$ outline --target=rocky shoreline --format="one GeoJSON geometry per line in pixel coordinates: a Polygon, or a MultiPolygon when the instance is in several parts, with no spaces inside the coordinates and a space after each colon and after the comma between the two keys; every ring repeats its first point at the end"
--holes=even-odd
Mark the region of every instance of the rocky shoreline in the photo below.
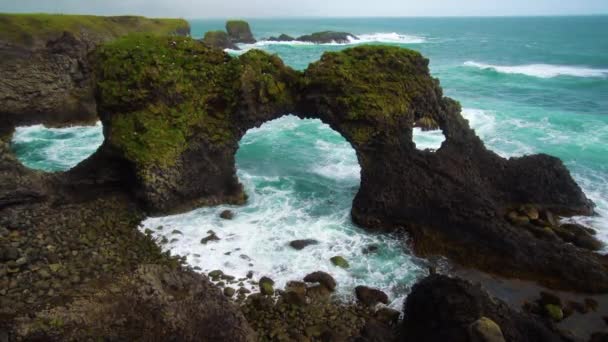
{"type": "MultiPolygon", "coordinates": [[[[14,158],[8,143],[14,125],[32,123],[79,123],[81,118],[67,115],[55,120],[52,113],[65,108],[60,101],[31,112],[18,106],[3,106],[0,122],[0,340],[61,340],[310,341],[569,341],[578,339],[554,325],[572,310],[599,309],[592,301],[570,305],[546,294],[520,311],[466,281],[432,273],[413,287],[401,311],[387,308],[386,293],[362,286],[354,290],[358,303],[342,303],[331,296],[337,285],[329,273],[316,272],[291,282],[283,289],[275,289],[271,274],[259,279],[235,279],[218,270],[205,276],[187,267],[182,259],[163,253],[150,234],[141,234],[137,228],[146,214],[177,212],[201,205],[245,202],[246,197],[235,173],[234,154],[241,136],[250,128],[290,112],[304,118],[318,117],[344,136],[355,147],[362,169],[362,184],[353,204],[353,219],[364,227],[386,231],[408,231],[413,249],[421,256],[443,255],[460,264],[511,277],[532,280],[552,288],[605,294],[608,286],[605,257],[591,252],[599,247],[592,231],[580,226],[560,225],[557,215],[592,214],[593,207],[560,161],[544,154],[506,160],[487,150],[460,114],[459,103],[443,96],[439,83],[429,75],[428,61],[417,52],[393,47],[363,47],[327,54],[302,73],[288,68],[278,57],[254,50],[236,58],[186,37],[155,35],[151,34],[91,42],[69,30],[53,34],[38,59],[42,64],[73,50],[87,74],[81,88],[96,95],[75,102],[92,104],[104,125],[105,144],[92,156],[67,173],[45,173],[27,169],[14,158]],[[433,121],[444,132],[447,142],[435,153],[416,150],[410,138],[413,126],[433,121]],[[260,293],[248,294],[239,282],[257,285],[260,293]]],[[[11,76],[0,86],[0,101],[23,89],[19,73],[27,73],[33,88],[43,83],[36,68],[14,70],[14,64],[0,64],[1,73],[11,76]]],[[[227,28],[229,41],[252,41],[244,25],[227,28]]],[[[1,53],[14,53],[15,40],[2,36],[1,53]]],[[[345,268],[348,261],[335,257],[334,265],[345,268]]],[[[167,33],[186,33],[185,28],[171,27],[167,33]]],[[[59,68],[52,77],[66,77],[66,69],[59,68]]],[[[17,101],[28,101],[25,93],[17,101]]]]}

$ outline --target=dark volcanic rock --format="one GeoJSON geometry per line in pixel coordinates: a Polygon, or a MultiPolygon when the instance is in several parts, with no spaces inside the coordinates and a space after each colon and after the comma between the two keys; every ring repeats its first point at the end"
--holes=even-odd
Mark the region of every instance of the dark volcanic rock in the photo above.
{"type": "Polygon", "coordinates": [[[415,285],[406,300],[404,310],[405,319],[402,325],[402,334],[412,341],[446,341],[463,342],[470,341],[472,327],[483,317],[488,319],[497,324],[507,341],[565,341],[558,333],[548,328],[541,322],[532,316],[515,311],[509,308],[506,303],[491,297],[480,287],[463,280],[450,278],[440,275],[432,275],[415,285]]]}
{"type": "Polygon", "coordinates": [[[207,31],[202,41],[203,43],[208,46],[221,49],[227,49],[240,50],[230,39],[227,33],[223,31],[207,31]]]}
{"type": "Polygon", "coordinates": [[[331,291],[334,291],[337,285],[335,280],[332,276],[327,273],[321,271],[317,271],[312,273],[305,276],[303,280],[306,282],[313,283],[318,283],[322,285],[331,291]]]}
{"type": "Polygon", "coordinates": [[[159,19],[154,20],[138,17],[96,17],[66,16],[51,18],[35,15],[20,15],[0,14],[0,73],[2,77],[0,87],[0,135],[11,132],[14,126],[42,123],[50,125],[62,125],[84,123],[93,123],[98,120],[94,95],[94,87],[88,54],[98,45],[129,33],[144,32],[155,34],[189,34],[190,30],[187,21],[166,21],[159,19]],[[54,27],[60,20],[62,27],[54,27]]]}
{"type": "Polygon", "coordinates": [[[356,36],[350,33],[345,32],[326,31],[322,32],[319,32],[307,35],[300,36],[295,40],[305,42],[310,42],[318,44],[337,43],[341,44],[350,42],[350,38],[357,38],[356,36]]]}
{"type": "Polygon", "coordinates": [[[354,147],[361,165],[361,184],[352,206],[352,219],[362,226],[389,231],[407,230],[411,235],[415,252],[421,256],[442,254],[460,263],[508,276],[536,279],[548,286],[596,292],[608,290],[608,272],[598,256],[564,243],[561,239],[534,235],[525,227],[512,224],[505,217],[510,208],[531,204],[539,213],[548,210],[560,214],[590,214],[593,207],[559,159],[546,155],[504,159],[487,149],[461,115],[459,103],[444,97],[438,81],[430,77],[427,59],[412,50],[386,46],[363,46],[326,54],[302,74],[286,67],[279,58],[254,49],[236,58],[184,38],[165,39],[136,37],[125,43],[106,45],[97,55],[98,101],[107,141],[98,153],[122,159],[130,168],[131,189],[149,211],[156,213],[174,212],[202,205],[245,202],[246,197],[236,175],[234,160],[239,141],[247,130],[289,112],[304,118],[319,118],[343,136],[354,147]],[[433,118],[447,139],[436,153],[417,150],[412,140],[413,124],[423,117],[433,118]],[[178,69],[170,81],[157,73],[158,68],[178,69]],[[167,82],[179,82],[181,87],[166,87],[167,82]],[[156,54],[166,56],[165,60],[155,59],[156,54]],[[128,99],[116,94],[131,93],[128,99]],[[143,76],[148,82],[137,82],[143,76]],[[207,75],[215,75],[212,83],[207,75]],[[131,75],[137,69],[140,76],[131,75]]]}
{"type": "Polygon", "coordinates": [[[388,298],[387,294],[380,290],[363,286],[357,286],[355,289],[355,293],[358,300],[362,303],[369,306],[373,306],[379,303],[388,304],[388,298]]]}
{"type": "Polygon", "coordinates": [[[254,38],[248,23],[246,21],[238,20],[232,20],[226,22],[226,30],[230,39],[234,43],[242,43],[251,44],[256,42],[255,38],[254,38]]]}
{"type": "Polygon", "coordinates": [[[317,240],[311,239],[304,239],[302,240],[295,240],[290,242],[289,245],[293,248],[297,250],[301,250],[308,246],[313,245],[315,245],[319,243],[317,240]]]}
{"type": "Polygon", "coordinates": [[[294,37],[284,34],[282,34],[277,37],[271,37],[267,39],[270,41],[279,41],[279,42],[283,41],[287,42],[294,41],[295,39],[294,37]]]}

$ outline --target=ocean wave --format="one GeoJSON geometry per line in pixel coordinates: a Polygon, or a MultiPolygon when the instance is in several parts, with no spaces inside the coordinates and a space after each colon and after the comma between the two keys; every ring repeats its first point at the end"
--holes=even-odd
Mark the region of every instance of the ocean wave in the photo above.
{"type": "Polygon", "coordinates": [[[386,32],[384,33],[361,34],[356,37],[351,36],[349,38],[349,42],[341,43],[334,42],[322,44],[318,44],[310,42],[294,41],[275,41],[265,40],[259,41],[253,44],[242,44],[238,46],[243,50],[229,50],[234,53],[242,53],[242,51],[246,51],[256,47],[261,47],[271,45],[309,46],[316,45],[338,46],[345,45],[352,45],[377,42],[376,43],[407,44],[419,44],[427,42],[426,38],[419,36],[402,34],[394,32],[386,32]]]}
{"type": "Polygon", "coordinates": [[[597,69],[581,66],[572,66],[543,64],[534,64],[514,66],[504,66],[481,63],[473,61],[468,61],[463,64],[468,67],[473,67],[484,70],[493,70],[496,72],[508,74],[520,74],[540,78],[552,78],[560,76],[567,76],[588,78],[591,77],[608,77],[608,69],[597,69]]]}

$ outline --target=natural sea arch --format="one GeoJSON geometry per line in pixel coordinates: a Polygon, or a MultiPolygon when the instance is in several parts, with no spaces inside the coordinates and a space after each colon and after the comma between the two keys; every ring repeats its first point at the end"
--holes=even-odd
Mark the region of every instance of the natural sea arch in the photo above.
{"type": "Polygon", "coordinates": [[[98,152],[74,170],[73,175],[99,169],[100,164],[122,170],[116,174],[128,178],[126,186],[148,212],[158,214],[185,211],[197,206],[246,203],[246,195],[237,177],[234,157],[245,131],[288,113],[304,118],[317,118],[345,137],[355,151],[361,170],[361,185],[353,201],[351,213],[353,222],[368,229],[387,231],[407,230],[413,238],[415,251],[421,255],[441,254],[467,265],[509,276],[538,279],[549,286],[597,291],[608,288],[608,274],[595,256],[559,242],[530,237],[530,233],[508,222],[504,215],[515,206],[528,204],[563,215],[590,214],[593,207],[559,159],[544,154],[506,159],[488,150],[462,116],[459,103],[444,96],[438,80],[431,77],[427,60],[416,51],[390,46],[362,46],[325,54],[301,73],[284,65],[280,58],[255,50],[233,57],[188,38],[159,38],[132,36],[101,47],[96,54],[97,102],[104,129],[105,142],[98,152]],[[416,126],[440,128],[446,139],[436,152],[418,150],[411,136],[416,126]],[[585,276],[562,271],[561,261],[566,257],[572,261],[571,269],[584,270],[585,276]]]}

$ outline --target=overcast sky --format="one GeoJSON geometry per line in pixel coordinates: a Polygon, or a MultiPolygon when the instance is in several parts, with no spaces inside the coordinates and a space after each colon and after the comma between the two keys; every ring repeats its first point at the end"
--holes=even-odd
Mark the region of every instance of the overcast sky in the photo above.
{"type": "Polygon", "coordinates": [[[561,15],[584,14],[608,14],[608,0],[435,0],[267,0],[263,1],[257,0],[0,0],[0,12],[39,12],[95,14],[104,15],[131,14],[160,17],[208,18],[213,17],[277,17],[294,16],[299,17],[376,16],[498,16],[521,15],[561,15]]]}

